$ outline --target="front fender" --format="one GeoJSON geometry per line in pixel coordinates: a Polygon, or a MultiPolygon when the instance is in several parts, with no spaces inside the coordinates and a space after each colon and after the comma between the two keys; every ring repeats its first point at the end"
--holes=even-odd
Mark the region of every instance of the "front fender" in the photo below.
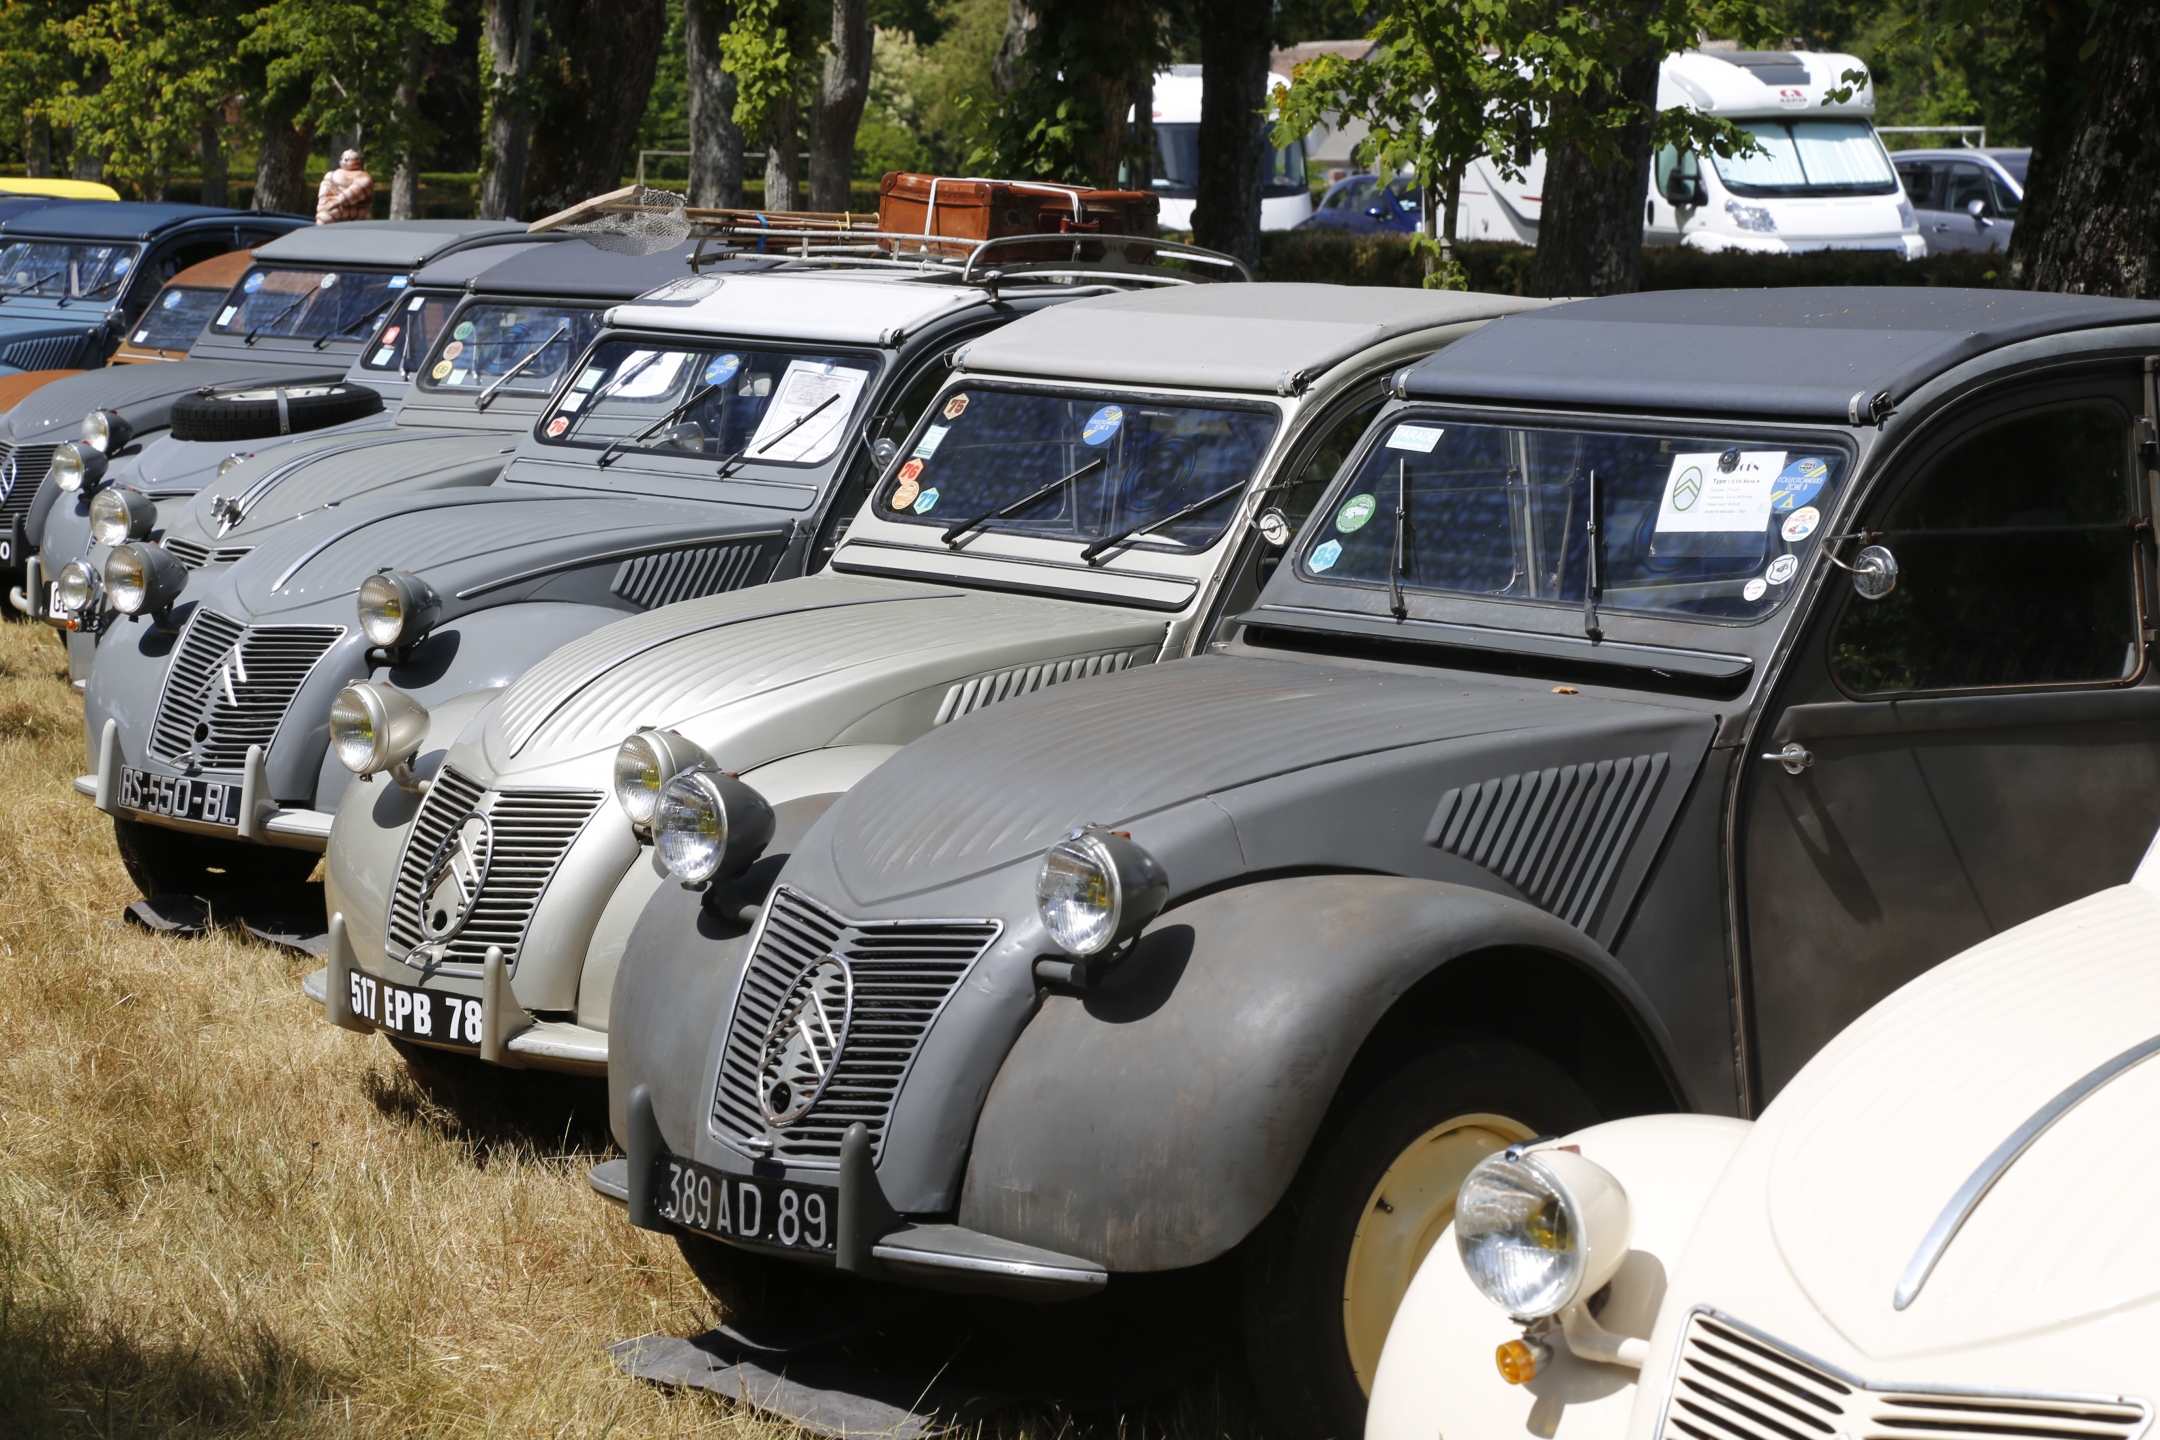
{"type": "MultiPolygon", "coordinates": [[[[1549,1337],[1555,1356],[1536,1378],[1518,1387],[1503,1381],[1491,1357],[1524,1330],[1475,1288],[1460,1261],[1451,1225],[1443,1231],[1417,1272],[1393,1320],[1374,1379],[1365,1440],[1430,1440],[1437,1436],[1537,1435],[1550,1440],[1622,1440],[1638,1388],[1639,1372],[1621,1366],[1578,1360],[1557,1333],[1549,1337]]],[[[1619,1179],[1628,1197],[1632,1226],[1630,1248],[1595,1319],[1613,1334],[1647,1340],[1661,1310],[1670,1276],[1718,1177],[1751,1126],[1747,1121],[1701,1115],[1656,1115],[1609,1122],[1564,1138],[1619,1179]]]]}
{"type": "Polygon", "coordinates": [[[982,1106],[959,1208],[960,1225],[1130,1272],[1197,1265],[1229,1250],[1265,1219],[1289,1186],[1346,1072],[1373,1028],[1406,991],[1456,957],[1502,948],[1531,949],[1558,957],[1594,975],[1638,1018],[1652,1013],[1638,989],[1607,954],[1578,930],[1527,904],[1455,884],[1381,874],[1282,877],[1218,891],[1167,912],[1148,927],[1135,954],[1093,992],[1048,996],[1009,1053],[982,1106]]]}

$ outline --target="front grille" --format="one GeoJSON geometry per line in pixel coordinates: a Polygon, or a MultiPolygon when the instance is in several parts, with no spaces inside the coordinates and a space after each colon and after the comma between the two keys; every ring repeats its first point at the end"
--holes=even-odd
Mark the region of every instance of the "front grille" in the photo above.
{"type": "Polygon", "coordinates": [[[488,816],[493,838],[486,879],[465,926],[442,948],[441,959],[447,964],[481,965],[490,946],[501,948],[506,964],[514,967],[538,903],[566,851],[602,801],[601,792],[578,790],[493,790],[446,764],[433,780],[417,812],[398,869],[386,931],[388,954],[402,959],[426,941],[419,924],[424,871],[444,837],[477,808],[488,816]]]}
{"type": "Polygon", "coordinates": [[[236,563],[250,552],[251,546],[210,547],[184,537],[169,537],[161,542],[189,571],[198,570],[208,564],[226,565],[236,563]]]}
{"type": "Polygon", "coordinates": [[[1804,1356],[1739,1322],[1699,1310],[1690,1315],[1658,1433],[1661,1440],[1833,1440],[2003,1440],[2130,1440],[2145,1429],[2151,1411],[2143,1401],[2125,1398],[1876,1386],[1804,1356]]]}
{"type": "Polygon", "coordinates": [[[836,1167],[842,1134],[858,1121],[868,1129],[876,1159],[898,1094],[934,1019],[970,969],[1001,933],[996,921],[849,922],[784,886],[774,892],[757,946],[740,983],[729,1026],[712,1113],[716,1135],[744,1153],[811,1167],[836,1167]],[[758,1073],[767,1027],[799,976],[827,955],[840,959],[852,973],[852,1009],[826,1088],[811,1109],[783,1131],[769,1128],[758,1103],[758,1073]]]}
{"type": "Polygon", "coordinates": [[[1146,652],[1122,651],[1028,666],[983,675],[955,684],[948,690],[933,723],[941,725],[979,709],[1059,683],[1122,670],[1143,661],[1146,652]]]}
{"type": "Polygon", "coordinates": [[[240,770],[250,745],[260,745],[267,751],[302,682],[345,631],[339,626],[249,627],[199,606],[172,657],[150,737],[150,754],[170,763],[198,765],[208,770],[240,770]]]}
{"type": "Polygon", "coordinates": [[[93,337],[81,335],[62,335],[34,338],[16,342],[0,351],[0,361],[23,371],[50,369],[83,368],[90,364],[93,337]]]}
{"type": "Polygon", "coordinates": [[[751,582],[771,542],[761,539],[722,545],[689,548],[636,557],[620,565],[611,584],[612,592],[631,603],[648,610],[690,599],[731,591],[751,582]]]}
{"type": "Polygon", "coordinates": [[[17,447],[0,445],[0,530],[10,528],[15,515],[26,514],[49,467],[56,445],[17,447]]]}

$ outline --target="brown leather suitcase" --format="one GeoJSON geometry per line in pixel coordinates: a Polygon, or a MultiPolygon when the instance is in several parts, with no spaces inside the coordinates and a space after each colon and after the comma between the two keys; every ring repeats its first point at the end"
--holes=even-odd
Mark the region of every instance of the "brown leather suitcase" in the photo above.
{"type": "Polygon", "coordinates": [[[1152,193],[1099,190],[1041,182],[947,177],[890,171],[880,185],[879,228],[887,233],[928,235],[978,241],[1015,235],[1093,233],[1155,236],[1158,201],[1152,193]]]}

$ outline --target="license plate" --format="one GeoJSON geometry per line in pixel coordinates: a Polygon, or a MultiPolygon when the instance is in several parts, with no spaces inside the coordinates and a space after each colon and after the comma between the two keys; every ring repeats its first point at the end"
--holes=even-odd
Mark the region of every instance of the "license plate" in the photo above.
{"type": "Polygon", "coordinates": [[[14,558],[11,536],[0,536],[0,563],[12,563],[14,558]]]}
{"type": "Polygon", "coordinates": [[[838,1191],[832,1188],[742,1178],[671,1156],[664,1160],[660,1199],[662,1216],[685,1228],[721,1238],[801,1250],[832,1252],[838,1216],[838,1191]]]}
{"type": "Polygon", "coordinates": [[[482,1004],[479,999],[441,992],[430,992],[395,984],[356,970],[350,972],[350,1003],[354,1015],[391,1034],[432,1043],[477,1050],[482,1039],[482,1004]]]}
{"type": "Polygon", "coordinates": [[[156,774],[122,766],[119,804],[121,808],[170,818],[237,827],[240,816],[242,791],[241,783],[156,774]]]}

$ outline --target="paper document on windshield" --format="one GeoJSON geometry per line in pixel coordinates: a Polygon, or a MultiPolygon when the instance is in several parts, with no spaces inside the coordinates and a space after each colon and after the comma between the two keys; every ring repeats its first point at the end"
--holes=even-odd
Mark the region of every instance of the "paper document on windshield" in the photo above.
{"type": "Polygon", "coordinates": [[[1784,451],[1741,452],[1728,464],[1725,451],[1675,454],[1660,505],[1656,528],[1657,532],[1762,532],[1769,524],[1774,484],[1784,464],[1784,451]]]}
{"type": "Polygon", "coordinates": [[[869,376],[866,369],[832,365],[825,362],[795,360],[788,365],[749,445],[748,456],[754,460],[813,461],[826,457],[836,444],[859,393],[869,376]],[[815,412],[815,418],[796,424],[815,412]]]}

